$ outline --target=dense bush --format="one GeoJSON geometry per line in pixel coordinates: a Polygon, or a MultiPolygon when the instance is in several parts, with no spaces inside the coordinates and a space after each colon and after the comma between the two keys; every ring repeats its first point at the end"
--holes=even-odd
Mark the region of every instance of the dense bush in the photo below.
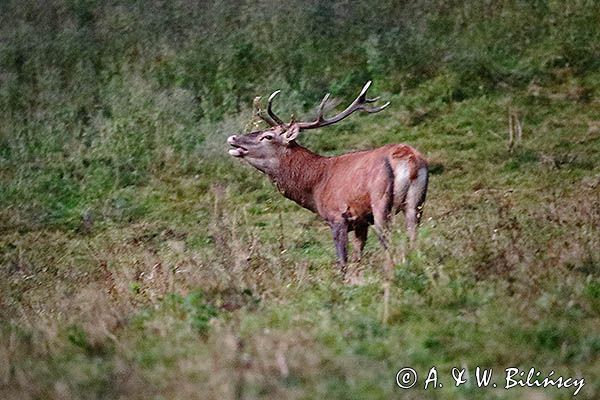
{"type": "Polygon", "coordinates": [[[597,22],[600,6],[596,1],[547,1],[521,2],[494,0],[482,2],[446,1],[380,1],[373,4],[341,1],[221,1],[217,2],[165,1],[112,2],[55,0],[46,2],[4,2],[1,6],[2,24],[0,62],[2,73],[1,105],[4,114],[29,120],[35,111],[53,113],[57,121],[87,125],[97,112],[111,113],[114,82],[140,78],[151,91],[186,89],[195,102],[195,117],[216,119],[245,107],[254,95],[282,85],[298,93],[309,105],[326,89],[341,93],[351,91],[368,78],[374,79],[383,88],[396,91],[407,85],[414,85],[446,70],[457,76],[462,97],[472,95],[480,86],[493,87],[500,83],[520,85],[544,78],[553,66],[572,66],[579,73],[598,68],[600,33],[597,22]]]}

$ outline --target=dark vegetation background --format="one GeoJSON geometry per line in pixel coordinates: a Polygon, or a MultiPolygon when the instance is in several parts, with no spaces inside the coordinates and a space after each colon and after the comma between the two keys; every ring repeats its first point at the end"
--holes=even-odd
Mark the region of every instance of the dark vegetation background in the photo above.
{"type": "MultiPolygon", "coordinates": [[[[50,1],[0,1],[0,394],[3,399],[72,398],[465,398],[571,398],[573,390],[451,388],[449,370],[455,366],[494,368],[500,386],[502,369],[512,366],[586,378],[580,399],[600,396],[600,3],[593,1],[216,1],[50,1]],[[371,237],[363,263],[352,266],[353,284],[342,284],[333,265],[333,249],[327,228],[308,212],[283,199],[262,175],[227,156],[225,138],[250,126],[252,98],[283,89],[276,106],[280,115],[310,117],[316,103],[329,90],[341,103],[350,101],[367,79],[374,79],[372,91],[392,101],[392,107],[377,116],[354,116],[340,125],[304,135],[300,142],[321,153],[334,154],[395,142],[411,143],[430,159],[432,176],[419,249],[396,267],[387,325],[382,322],[382,255],[371,237]],[[394,384],[396,370],[409,365],[423,372],[435,364],[446,387],[436,391],[400,391],[394,384]],[[522,124],[523,139],[508,146],[509,114],[522,124]]],[[[394,247],[401,249],[405,240],[399,217],[394,247]]]]}

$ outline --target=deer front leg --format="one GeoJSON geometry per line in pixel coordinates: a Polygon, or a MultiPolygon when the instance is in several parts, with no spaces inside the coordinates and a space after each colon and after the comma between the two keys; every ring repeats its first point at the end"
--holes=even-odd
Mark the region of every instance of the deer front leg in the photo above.
{"type": "Polygon", "coordinates": [[[344,276],[346,272],[347,256],[348,229],[348,226],[346,222],[337,222],[332,225],[332,230],[336,251],[338,263],[341,271],[344,276]]]}

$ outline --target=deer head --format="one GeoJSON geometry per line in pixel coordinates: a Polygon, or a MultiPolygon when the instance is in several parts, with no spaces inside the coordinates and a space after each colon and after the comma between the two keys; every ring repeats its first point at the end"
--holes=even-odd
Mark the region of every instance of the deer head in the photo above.
{"type": "Polygon", "coordinates": [[[376,113],[387,107],[390,103],[388,102],[378,107],[370,107],[366,104],[376,102],[380,98],[367,98],[366,93],[372,82],[368,81],[363,87],[357,98],[343,111],[331,118],[324,118],[324,108],[331,94],[326,94],[318,107],[316,120],[309,122],[297,122],[293,120],[287,124],[272,111],[272,101],[280,92],[279,90],[272,93],[268,100],[267,115],[258,107],[260,98],[256,98],[254,103],[256,115],[266,122],[271,128],[239,135],[232,135],[226,140],[233,148],[228,152],[232,156],[242,158],[256,168],[269,174],[274,173],[279,167],[279,161],[286,153],[288,149],[297,145],[295,141],[301,131],[314,129],[334,124],[344,119],[356,111],[364,111],[368,113],[376,113]]]}

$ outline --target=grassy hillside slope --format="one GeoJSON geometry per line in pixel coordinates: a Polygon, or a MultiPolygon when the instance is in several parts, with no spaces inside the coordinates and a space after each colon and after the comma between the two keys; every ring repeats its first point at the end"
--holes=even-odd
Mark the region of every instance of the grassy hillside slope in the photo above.
{"type": "MultiPolygon", "coordinates": [[[[0,395],[3,399],[136,398],[278,399],[299,398],[567,399],[575,389],[501,388],[504,368],[513,367],[586,379],[578,398],[600,397],[600,8],[596,1],[484,2],[424,1],[369,4],[312,1],[140,2],[53,1],[0,3],[0,395]],[[327,155],[397,142],[411,143],[430,160],[431,180],[418,249],[395,268],[387,323],[383,323],[382,266],[385,258],[372,234],[362,263],[350,266],[352,284],[342,282],[337,272],[329,229],[313,215],[282,197],[262,174],[227,155],[226,137],[249,126],[251,98],[281,88],[279,114],[310,117],[319,98],[328,90],[341,102],[348,101],[368,78],[392,106],[378,115],[354,116],[338,125],[302,135],[300,143],[327,155]],[[455,388],[450,373],[452,367],[468,368],[472,379],[475,367],[493,368],[498,388],[477,388],[474,382],[455,388]],[[395,383],[396,372],[407,365],[419,371],[419,387],[402,391],[395,383]],[[508,149],[508,116],[515,115],[523,126],[522,140],[508,149]],[[426,372],[435,365],[444,388],[422,390],[426,372]]],[[[398,254],[405,241],[401,216],[395,223],[394,249],[398,254]]]]}

